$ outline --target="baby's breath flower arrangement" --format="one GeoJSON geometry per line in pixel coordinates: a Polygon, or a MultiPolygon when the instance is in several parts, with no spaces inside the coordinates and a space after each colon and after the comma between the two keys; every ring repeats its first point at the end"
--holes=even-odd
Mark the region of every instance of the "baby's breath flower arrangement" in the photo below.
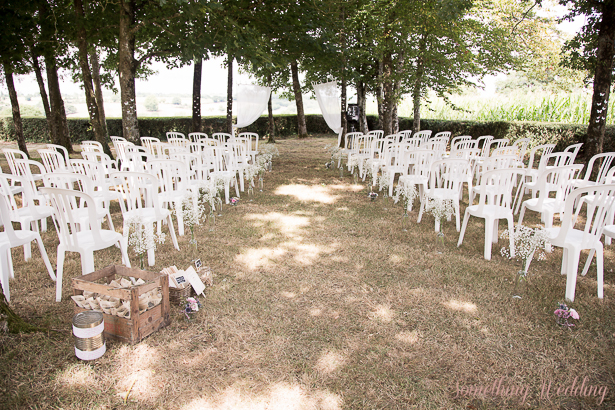
{"type": "Polygon", "coordinates": [[[141,217],[135,217],[130,219],[128,224],[129,228],[125,234],[128,234],[128,245],[133,247],[134,252],[140,258],[140,268],[144,270],[144,254],[150,250],[155,251],[158,244],[164,243],[167,235],[163,233],[155,234],[153,224],[143,224],[141,217]]]}
{"type": "Polygon", "coordinates": [[[455,211],[451,200],[443,200],[439,198],[428,198],[425,207],[425,211],[430,213],[436,218],[436,224],[437,236],[444,244],[444,239],[443,226],[444,220],[451,218],[455,211]]]}
{"type": "MultiPolygon", "coordinates": [[[[182,198],[181,207],[181,211],[183,215],[184,224],[189,227],[191,234],[191,240],[188,242],[192,245],[193,251],[193,259],[196,259],[197,244],[197,240],[195,236],[195,227],[200,224],[201,219],[205,216],[205,206],[203,202],[199,200],[198,194],[195,192],[191,192],[182,198]]],[[[180,209],[175,208],[176,215],[180,209]]]]}
{"type": "Polygon", "coordinates": [[[384,172],[377,178],[379,188],[379,192],[384,190],[383,197],[383,198],[388,199],[388,195],[389,185],[390,178],[388,173],[384,172]]]}
{"type": "Polygon", "coordinates": [[[327,169],[330,169],[334,167],[336,161],[341,164],[342,153],[339,147],[335,145],[326,145],[323,149],[327,150],[330,155],[330,161],[324,164],[327,169]]]}
{"type": "Polygon", "coordinates": [[[418,195],[418,193],[415,184],[398,184],[395,191],[394,199],[394,203],[398,203],[401,199],[404,207],[404,213],[406,216],[409,209],[410,211],[412,204],[418,195]]]}
{"type": "Polygon", "coordinates": [[[527,278],[528,269],[537,251],[536,260],[543,260],[545,256],[544,250],[547,243],[547,235],[543,228],[532,228],[522,225],[517,225],[512,232],[508,229],[502,233],[501,238],[508,240],[512,233],[513,239],[514,249],[510,249],[505,247],[501,248],[500,254],[509,259],[514,259],[522,262],[521,268],[517,273],[515,280],[515,288],[513,292],[513,298],[521,298],[519,290],[519,283],[527,278]]]}

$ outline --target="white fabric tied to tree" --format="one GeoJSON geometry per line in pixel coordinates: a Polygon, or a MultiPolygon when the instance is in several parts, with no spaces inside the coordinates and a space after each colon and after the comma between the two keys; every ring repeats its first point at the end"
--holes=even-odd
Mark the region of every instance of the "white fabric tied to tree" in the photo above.
{"type": "Polygon", "coordinates": [[[237,98],[237,123],[233,128],[241,128],[249,126],[258,119],[267,106],[271,91],[271,87],[267,87],[250,84],[238,85],[237,98]]]}
{"type": "Polygon", "coordinates": [[[341,104],[338,87],[336,81],[330,81],[332,82],[317,84],[313,84],[318,103],[324,118],[327,124],[334,132],[338,134],[338,146],[341,141],[342,134],[341,117],[341,104]]]}

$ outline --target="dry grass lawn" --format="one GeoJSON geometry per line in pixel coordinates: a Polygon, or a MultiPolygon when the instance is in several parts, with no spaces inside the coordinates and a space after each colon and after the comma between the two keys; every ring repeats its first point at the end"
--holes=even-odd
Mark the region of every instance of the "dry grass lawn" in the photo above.
{"type": "MultiPolygon", "coordinates": [[[[595,267],[578,282],[574,307],[582,316],[572,331],[557,326],[552,313],[564,296],[566,279],[559,274],[562,252],[558,248],[543,261],[533,263],[523,300],[511,299],[512,281],[520,263],[502,258],[498,252],[504,241],[494,246],[492,261],[483,260],[483,220],[471,218],[463,245],[458,249],[454,222],[445,223],[444,246],[436,241],[433,217],[427,215],[419,225],[415,206],[408,231],[401,230],[402,207],[381,197],[371,203],[365,183],[354,185],[347,171],[344,177],[324,166],[328,158],[324,146],[335,142],[331,137],[278,140],[279,157],[265,179],[265,189],[250,202],[244,195],[236,207],[226,206],[212,233],[204,225],[197,228],[200,258],[214,270],[214,287],[208,288],[203,309],[188,322],[175,306],[171,325],[134,346],[109,342],[105,356],[91,363],[76,360],[71,330],[72,308],[70,278],[81,273],[79,254],[67,254],[62,303],[54,303],[54,286],[35,247],[32,260],[25,264],[21,248],[12,252],[17,278],[10,283],[14,310],[33,323],[55,329],[46,334],[0,334],[0,408],[125,409],[483,409],[506,408],[574,409],[615,408],[615,303],[615,246],[605,247],[605,299],[598,300],[595,267]],[[591,397],[579,397],[578,385],[586,378],[582,390],[591,397]]],[[[191,258],[187,235],[179,238],[181,251],[174,251],[170,239],[156,251],[156,271],[172,264],[185,269],[191,258]]],[[[121,262],[118,248],[96,252],[96,269],[121,262]]],[[[52,226],[42,237],[54,265],[57,237],[52,226]]],[[[116,228],[122,228],[118,205],[113,215],[116,228]]],[[[535,215],[529,215],[526,223],[539,223],[535,215]]],[[[134,253],[129,250],[134,267],[139,265],[134,253]]]]}

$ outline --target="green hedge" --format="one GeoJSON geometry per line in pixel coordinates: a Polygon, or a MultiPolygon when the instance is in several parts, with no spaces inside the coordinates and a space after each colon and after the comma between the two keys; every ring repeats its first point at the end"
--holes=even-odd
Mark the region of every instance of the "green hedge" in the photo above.
{"type": "MultiPolygon", "coordinates": [[[[442,131],[451,131],[454,135],[470,135],[476,138],[482,135],[492,135],[496,138],[508,138],[513,142],[520,138],[531,137],[537,144],[548,143],[557,143],[557,150],[577,142],[586,142],[587,125],[527,122],[489,122],[467,121],[450,121],[423,119],[420,128],[433,130],[433,134],[442,131]]],[[[191,130],[191,117],[173,118],[139,118],[140,135],[164,139],[168,131],[182,132],[187,135],[191,130]]],[[[42,118],[23,118],[25,139],[29,142],[49,142],[46,119],[42,118]]],[[[68,119],[72,142],[76,143],[94,138],[88,119],[68,119]]],[[[283,138],[297,134],[296,115],[278,115],[274,117],[276,128],[276,136],[283,138]]],[[[306,115],[307,131],[312,134],[321,134],[332,133],[321,115],[306,115]]],[[[209,134],[226,131],[226,117],[203,117],[203,131],[209,134]]],[[[0,118],[0,140],[14,140],[14,129],[11,117],[0,118]]],[[[268,118],[263,116],[250,126],[241,130],[259,133],[262,137],[267,134],[268,118]]],[[[604,151],[615,151],[615,126],[607,126],[605,138],[604,151]]],[[[121,118],[106,119],[110,135],[122,136],[121,118]]],[[[400,130],[412,129],[412,118],[400,118],[400,130]]],[[[377,116],[368,116],[369,129],[376,129],[377,116]]]]}

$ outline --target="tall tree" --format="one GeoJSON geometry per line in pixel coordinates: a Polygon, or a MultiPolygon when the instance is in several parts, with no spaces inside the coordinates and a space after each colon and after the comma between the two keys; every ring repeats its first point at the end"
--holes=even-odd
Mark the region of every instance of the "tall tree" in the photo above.
{"type": "Polygon", "coordinates": [[[577,16],[582,15],[586,16],[586,23],[579,33],[571,40],[567,42],[563,50],[566,53],[563,64],[573,68],[587,70],[593,74],[593,91],[591,112],[587,132],[587,141],[585,147],[586,162],[593,156],[603,151],[606,123],[614,66],[615,42],[615,0],[588,0],[566,1],[560,0],[560,4],[568,5],[569,12],[566,18],[570,20],[577,16]]]}
{"type": "Polygon", "coordinates": [[[103,123],[104,118],[101,118],[101,111],[98,106],[98,101],[94,87],[89,58],[87,36],[85,24],[85,13],[82,0],[74,0],[74,8],[77,24],[77,41],[79,61],[85,93],[87,108],[95,138],[103,147],[106,154],[111,155],[109,144],[110,140],[106,134],[106,127],[103,123]]]}
{"type": "Polygon", "coordinates": [[[12,115],[18,146],[19,149],[29,155],[23,132],[23,128],[19,106],[17,95],[14,84],[13,77],[13,72],[9,62],[3,62],[4,75],[8,90],[12,109],[12,115]]]}

